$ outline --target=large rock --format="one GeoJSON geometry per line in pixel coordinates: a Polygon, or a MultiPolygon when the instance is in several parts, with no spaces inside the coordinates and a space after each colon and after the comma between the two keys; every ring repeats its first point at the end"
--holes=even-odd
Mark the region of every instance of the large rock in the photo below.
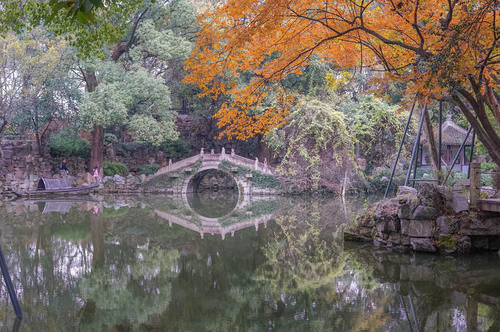
{"type": "Polygon", "coordinates": [[[458,241],[457,244],[457,251],[460,253],[469,253],[471,249],[471,240],[469,236],[461,236],[458,241]]]}
{"type": "Polygon", "coordinates": [[[459,224],[457,219],[450,216],[441,216],[436,219],[436,225],[439,231],[439,234],[445,235],[454,234],[458,232],[459,228],[459,224]]]}
{"type": "Polygon", "coordinates": [[[437,186],[433,185],[434,184],[423,183],[419,188],[417,196],[420,205],[426,206],[433,207],[440,210],[446,206],[446,199],[442,193],[442,189],[437,186]]]}
{"type": "Polygon", "coordinates": [[[434,222],[433,220],[415,220],[411,219],[413,220],[409,220],[407,234],[411,237],[432,237],[433,234],[434,222]]]}
{"type": "Polygon", "coordinates": [[[377,204],[373,218],[375,224],[378,231],[383,233],[394,232],[399,232],[400,228],[400,224],[398,214],[398,208],[399,204],[397,199],[391,199],[389,200],[383,201],[377,204]]]}
{"type": "Polygon", "coordinates": [[[403,195],[411,195],[417,197],[417,190],[414,188],[406,186],[399,186],[398,188],[398,192],[397,194],[398,196],[403,195]]]}
{"type": "Polygon", "coordinates": [[[412,248],[414,251],[425,252],[436,252],[437,250],[436,246],[433,243],[432,239],[428,238],[411,238],[410,240],[410,244],[412,248]]]}
{"type": "Polygon", "coordinates": [[[401,204],[398,208],[398,212],[397,213],[399,218],[402,219],[409,219],[411,216],[411,207],[409,203],[403,203],[405,204],[401,204]]]}
{"type": "Polygon", "coordinates": [[[469,209],[468,199],[463,195],[459,193],[455,192],[454,191],[452,198],[451,205],[455,213],[459,213],[463,211],[468,211],[469,209]]]}
{"type": "Polygon", "coordinates": [[[401,234],[404,235],[408,235],[408,232],[410,220],[408,219],[402,219],[400,220],[401,230],[401,234]]]}
{"type": "Polygon", "coordinates": [[[125,178],[117,174],[116,173],[113,177],[113,179],[114,183],[120,185],[124,185],[125,183],[125,178]]]}
{"type": "Polygon", "coordinates": [[[412,211],[410,219],[414,219],[425,220],[433,219],[438,216],[438,211],[436,208],[429,206],[419,205],[412,211]]]}
{"type": "MultiPolygon", "coordinates": [[[[490,217],[488,218],[476,218],[470,219],[468,223],[462,228],[462,233],[469,235],[480,235],[489,236],[500,235],[500,217],[490,217]]],[[[462,224],[466,224],[463,221],[462,224]]]]}
{"type": "Polygon", "coordinates": [[[110,176],[104,176],[102,180],[102,182],[106,184],[111,183],[115,180],[112,179],[114,178],[110,176]]]}
{"type": "Polygon", "coordinates": [[[440,214],[444,215],[446,214],[451,215],[449,214],[459,213],[463,211],[467,211],[469,207],[468,206],[468,199],[464,195],[459,192],[453,191],[447,187],[443,186],[439,186],[437,189],[441,195],[444,201],[444,205],[438,207],[440,214]]]}

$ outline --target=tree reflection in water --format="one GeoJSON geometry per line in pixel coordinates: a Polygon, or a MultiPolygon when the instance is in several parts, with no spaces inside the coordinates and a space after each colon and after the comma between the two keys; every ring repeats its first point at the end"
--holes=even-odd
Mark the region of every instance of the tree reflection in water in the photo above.
{"type": "MultiPolygon", "coordinates": [[[[190,210],[188,204],[171,197],[155,197],[116,199],[109,198],[88,202],[77,202],[63,212],[41,208],[34,202],[21,201],[2,203],[3,227],[1,239],[7,261],[24,312],[23,331],[115,330],[248,331],[407,331],[419,329],[425,331],[499,331],[500,266],[498,257],[485,255],[465,258],[450,258],[397,254],[367,246],[353,246],[342,241],[341,226],[354,208],[335,200],[280,199],[249,202],[242,211],[235,211],[218,221],[223,229],[236,229],[234,236],[206,235],[203,239],[195,232],[160,218],[157,211],[202,225],[204,221],[190,210]],[[273,220],[255,227],[254,221],[274,214],[273,220]]],[[[14,317],[4,289],[0,287],[0,321],[6,326],[12,326],[14,317]]]]}

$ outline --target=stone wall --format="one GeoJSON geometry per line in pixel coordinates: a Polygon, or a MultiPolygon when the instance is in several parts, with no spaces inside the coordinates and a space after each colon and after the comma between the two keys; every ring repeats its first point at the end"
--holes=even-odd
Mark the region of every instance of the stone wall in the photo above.
{"type": "MultiPolygon", "coordinates": [[[[11,191],[24,190],[35,188],[40,178],[43,177],[55,178],[60,177],[59,166],[62,159],[51,158],[50,156],[39,157],[35,141],[25,140],[6,140],[4,139],[0,141],[0,192],[7,193],[11,191]]],[[[70,171],[70,180],[76,184],[80,184],[84,182],[85,168],[85,160],[78,158],[67,158],[67,165],[70,171]]]]}
{"type": "MultiPolygon", "coordinates": [[[[53,158],[47,153],[42,156],[39,155],[35,140],[14,140],[0,139],[0,193],[8,193],[14,191],[23,191],[36,188],[40,177],[55,178],[61,177],[59,166],[63,158],[53,158]]],[[[124,162],[131,171],[136,171],[139,166],[154,163],[166,165],[166,158],[162,152],[154,152],[150,149],[143,148],[127,153],[116,153],[110,144],[105,148],[105,160],[124,162]]],[[[66,158],[69,171],[68,178],[75,185],[92,182],[92,177],[87,172],[87,160],[76,157],[66,158]]]]}
{"type": "Polygon", "coordinates": [[[345,232],[345,239],[372,241],[375,245],[402,250],[450,254],[455,253],[467,253],[480,250],[500,250],[500,214],[469,211],[468,201],[466,197],[457,192],[452,192],[448,187],[440,187],[424,183],[418,191],[414,188],[404,187],[399,188],[398,195],[394,198],[382,201],[371,208],[367,209],[357,216],[350,230],[345,232]]]}

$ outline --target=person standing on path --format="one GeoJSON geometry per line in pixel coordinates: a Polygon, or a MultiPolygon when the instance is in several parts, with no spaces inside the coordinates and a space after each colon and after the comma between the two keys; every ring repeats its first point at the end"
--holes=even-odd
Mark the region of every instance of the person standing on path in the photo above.
{"type": "Polygon", "coordinates": [[[61,163],[59,169],[60,167],[60,172],[63,177],[67,176],[69,172],[69,171],[66,164],[66,159],[63,159],[61,163]]]}
{"type": "Polygon", "coordinates": [[[98,166],[95,166],[93,172],[93,176],[95,180],[96,183],[99,183],[100,181],[99,177],[99,173],[98,166]]]}

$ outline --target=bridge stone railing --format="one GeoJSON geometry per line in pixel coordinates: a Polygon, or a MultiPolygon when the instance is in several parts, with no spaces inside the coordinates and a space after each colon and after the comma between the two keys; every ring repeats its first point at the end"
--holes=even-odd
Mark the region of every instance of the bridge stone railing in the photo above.
{"type": "Polygon", "coordinates": [[[179,161],[172,164],[170,159],[169,164],[170,165],[161,168],[153,175],[155,176],[163,174],[181,169],[186,167],[196,162],[201,159],[201,155],[199,154],[194,156],[193,156],[179,161]]]}

